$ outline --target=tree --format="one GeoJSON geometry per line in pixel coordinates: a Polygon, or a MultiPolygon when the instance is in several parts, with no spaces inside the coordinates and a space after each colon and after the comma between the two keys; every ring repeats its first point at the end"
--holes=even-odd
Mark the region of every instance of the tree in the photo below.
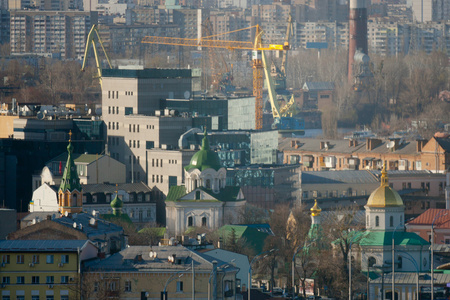
{"type": "Polygon", "coordinates": [[[238,213],[242,224],[258,224],[267,223],[269,219],[268,215],[266,210],[263,209],[250,204],[246,204],[238,213]]]}

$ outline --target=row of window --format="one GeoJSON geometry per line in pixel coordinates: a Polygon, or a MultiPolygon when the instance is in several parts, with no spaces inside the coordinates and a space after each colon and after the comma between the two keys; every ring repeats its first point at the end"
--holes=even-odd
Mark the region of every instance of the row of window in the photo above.
{"type": "MultiPolygon", "coordinates": [[[[394,218],[395,217],[391,216],[389,218],[389,227],[394,227],[394,218]]],[[[380,225],[380,220],[379,216],[376,216],[375,219],[375,227],[379,227],[380,225]]],[[[400,225],[403,221],[403,218],[404,217],[400,216],[400,223],[399,223],[400,225]]],[[[367,223],[369,220],[369,216],[367,216],[367,223]]],[[[399,224],[395,225],[396,226],[399,224]]]]}
{"type": "Polygon", "coordinates": [[[129,148],[140,148],[140,140],[129,140],[129,148]]]}
{"type": "MultiPolygon", "coordinates": [[[[307,199],[311,197],[314,198],[329,198],[334,197],[332,198],[343,197],[358,196],[358,192],[356,191],[351,188],[348,189],[343,191],[339,194],[339,190],[329,191],[303,191],[302,197],[303,199],[307,199]]],[[[360,192],[360,196],[365,196],[366,194],[366,190],[363,190],[360,192]]]]}
{"type": "Polygon", "coordinates": [[[118,105],[117,107],[111,106],[113,107],[109,106],[108,107],[108,114],[119,114],[119,109],[118,105]]]}
{"type": "Polygon", "coordinates": [[[111,130],[111,129],[114,130],[118,130],[119,128],[119,122],[108,122],[108,129],[111,130]]]}
{"type": "MultiPolygon", "coordinates": [[[[19,254],[17,255],[16,256],[16,263],[19,264],[24,264],[24,256],[23,254],[19,254]]],[[[5,264],[10,264],[10,255],[8,254],[4,254],[6,255],[2,255],[2,263],[5,264]]],[[[54,262],[54,255],[46,255],[46,263],[49,264],[53,264],[54,262]]],[[[35,264],[39,264],[40,262],[40,255],[33,255],[32,258],[32,263],[35,264]]],[[[60,263],[68,263],[69,261],[69,255],[61,255],[61,259],[60,263]]]]}
{"type": "Polygon", "coordinates": [[[162,183],[164,182],[163,175],[154,175],[153,173],[152,178],[152,183],[156,183],[155,182],[157,183],[161,182],[162,183]],[[156,177],[156,182],[155,180],[156,177]]]}
{"type": "MultiPolygon", "coordinates": [[[[23,276],[18,276],[17,275],[15,284],[25,284],[25,277],[23,276]]],[[[40,276],[32,276],[31,279],[31,284],[40,284],[40,276]]],[[[55,283],[54,276],[46,276],[46,279],[45,284],[53,284],[55,283]]],[[[2,279],[2,284],[11,284],[11,278],[8,276],[3,276],[2,279]]],[[[63,284],[69,283],[69,276],[61,276],[60,279],[60,283],[63,284]]]]}
{"type": "Polygon", "coordinates": [[[152,167],[163,167],[163,159],[152,159],[152,167]]]}
{"type": "MultiPolygon", "coordinates": [[[[55,300],[55,297],[52,295],[46,295],[45,298],[43,296],[41,299],[39,295],[32,295],[31,298],[31,300],[38,300],[42,299],[49,300],[55,300]]],[[[3,295],[2,298],[2,300],[11,300],[15,298],[12,298],[8,295],[3,295]]],[[[61,295],[60,298],[60,300],[69,300],[69,296],[67,295],[61,295]]],[[[25,300],[25,296],[17,295],[15,299],[18,300],[25,300]]]]}
{"type": "Polygon", "coordinates": [[[141,176],[139,171],[133,171],[135,172],[129,171],[128,172],[128,179],[132,180],[132,175],[134,180],[132,181],[135,181],[139,182],[141,180],[141,176]]]}
{"type": "Polygon", "coordinates": [[[118,91],[108,91],[108,99],[112,99],[110,98],[114,99],[117,98],[118,100],[119,93],[118,95],[118,91]]]}
{"type": "Polygon", "coordinates": [[[139,124],[135,125],[137,124],[129,124],[129,132],[138,132],[140,131],[140,127],[139,124]]]}

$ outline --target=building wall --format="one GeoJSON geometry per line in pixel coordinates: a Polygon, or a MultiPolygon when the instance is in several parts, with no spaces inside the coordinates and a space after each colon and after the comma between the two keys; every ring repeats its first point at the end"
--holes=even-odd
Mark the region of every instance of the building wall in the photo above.
{"type": "Polygon", "coordinates": [[[14,134],[14,123],[13,125],[14,119],[20,118],[17,116],[0,116],[0,138],[11,138],[14,134]]]}
{"type": "Polygon", "coordinates": [[[6,239],[6,237],[8,234],[17,230],[17,225],[16,218],[17,214],[16,210],[12,209],[10,209],[0,208],[0,218],[2,225],[1,227],[0,225],[0,240],[6,239]]]}

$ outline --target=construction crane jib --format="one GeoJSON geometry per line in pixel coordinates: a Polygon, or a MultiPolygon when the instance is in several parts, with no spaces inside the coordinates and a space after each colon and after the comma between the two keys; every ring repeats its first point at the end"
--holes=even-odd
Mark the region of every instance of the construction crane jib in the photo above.
{"type": "Polygon", "coordinates": [[[81,71],[85,71],[86,64],[89,51],[91,47],[92,46],[96,63],[97,72],[100,84],[101,87],[102,85],[102,67],[99,59],[98,52],[96,44],[96,40],[101,47],[106,58],[109,68],[112,68],[109,57],[108,56],[100,37],[96,24],[94,24],[91,29],[89,33],[87,38],[85,51],[81,71]]]}
{"type": "Polygon", "coordinates": [[[234,50],[252,50],[253,72],[253,94],[255,97],[255,130],[262,130],[263,108],[262,90],[264,81],[262,57],[262,51],[281,51],[290,49],[289,43],[279,44],[263,44],[262,39],[263,32],[258,24],[257,25],[233,31],[197,39],[190,39],[170,37],[148,36],[143,38],[142,43],[180,46],[203,47],[210,47],[234,50]],[[213,39],[221,35],[225,35],[243,30],[249,30],[253,28],[256,29],[254,42],[246,41],[236,41],[213,39]]]}

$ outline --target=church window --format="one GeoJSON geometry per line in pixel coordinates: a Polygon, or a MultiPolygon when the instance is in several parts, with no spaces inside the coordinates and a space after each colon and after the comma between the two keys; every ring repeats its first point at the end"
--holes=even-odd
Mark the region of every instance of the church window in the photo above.
{"type": "Polygon", "coordinates": [[[376,263],[376,259],[373,257],[369,257],[368,262],[368,266],[369,268],[374,266],[376,263]]]}
{"type": "Polygon", "coordinates": [[[194,188],[195,190],[198,186],[198,183],[196,178],[194,181],[194,188]]]}
{"type": "Polygon", "coordinates": [[[398,268],[401,269],[402,267],[402,256],[398,256],[398,268]]]}
{"type": "Polygon", "coordinates": [[[211,189],[211,183],[210,179],[207,179],[206,182],[206,187],[207,189],[211,189]]]}
{"type": "Polygon", "coordinates": [[[206,227],[207,225],[207,219],[208,218],[204,217],[202,219],[202,227],[206,227]]]}
{"type": "Polygon", "coordinates": [[[191,227],[193,226],[193,217],[191,216],[189,217],[188,218],[188,226],[191,227]]]}
{"type": "Polygon", "coordinates": [[[200,191],[196,191],[195,196],[195,200],[200,200],[200,191]]]}
{"type": "Polygon", "coordinates": [[[394,220],[393,216],[390,216],[390,227],[393,227],[394,225],[394,220]]]}
{"type": "Polygon", "coordinates": [[[375,221],[375,227],[379,227],[379,216],[376,216],[375,221]]]}

